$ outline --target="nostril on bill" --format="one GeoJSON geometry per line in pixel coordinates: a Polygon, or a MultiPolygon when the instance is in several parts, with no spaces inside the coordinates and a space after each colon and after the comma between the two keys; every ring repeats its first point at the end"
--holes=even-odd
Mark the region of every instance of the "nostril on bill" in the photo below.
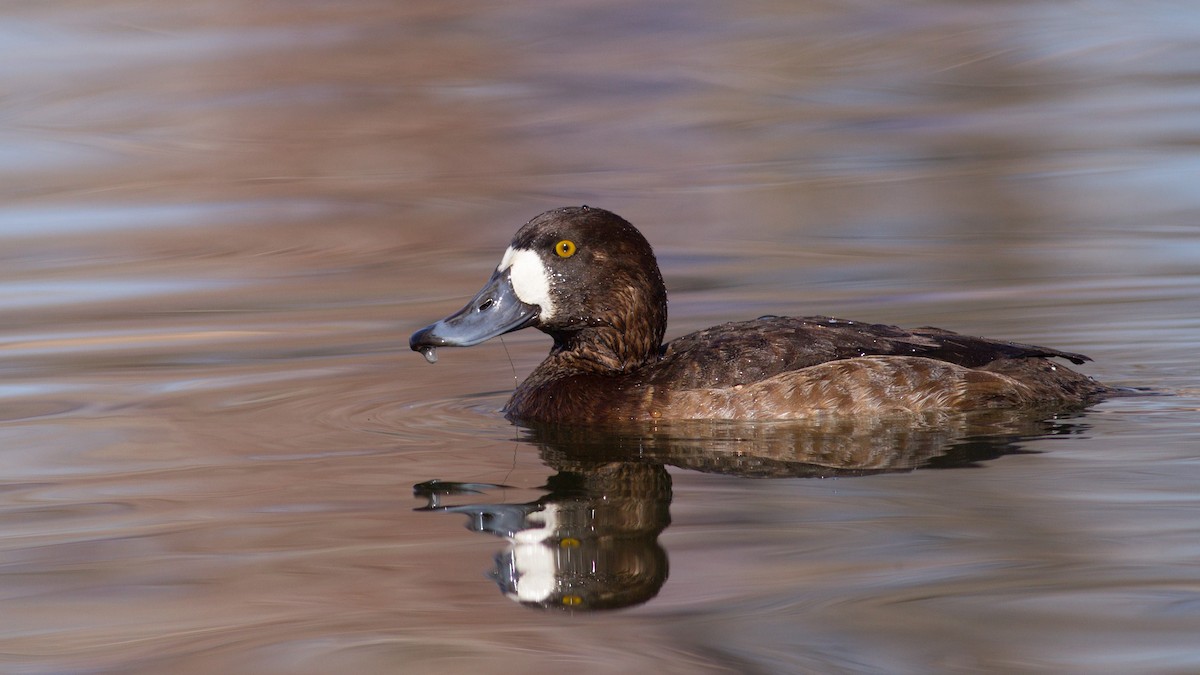
{"type": "Polygon", "coordinates": [[[477,311],[485,311],[491,308],[494,304],[494,299],[489,298],[482,303],[478,306],[477,311]]]}

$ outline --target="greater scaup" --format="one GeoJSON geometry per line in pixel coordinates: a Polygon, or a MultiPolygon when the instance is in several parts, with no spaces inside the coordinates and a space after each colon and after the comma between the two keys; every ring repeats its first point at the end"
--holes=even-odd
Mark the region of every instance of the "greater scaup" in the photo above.
{"type": "Polygon", "coordinates": [[[510,420],[588,425],[633,420],[680,419],[793,419],[829,415],[952,412],[998,408],[1079,408],[1110,395],[1113,390],[1047,358],[1058,357],[1079,364],[1091,359],[1083,355],[1036,346],[967,336],[936,328],[907,329],[824,317],[764,317],[712,327],[663,344],[667,318],[666,289],[649,242],[629,222],[606,210],[584,206],[547,211],[518,230],[487,285],[460,311],[412,334],[409,345],[433,363],[437,346],[471,346],[502,334],[534,325],[555,339],[549,355],[515,391],[504,410],[510,420]]]}

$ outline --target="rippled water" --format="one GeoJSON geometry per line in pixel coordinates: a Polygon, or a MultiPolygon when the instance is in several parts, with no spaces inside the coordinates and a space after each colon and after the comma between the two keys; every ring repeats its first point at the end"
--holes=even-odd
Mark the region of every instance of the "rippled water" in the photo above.
{"type": "Polygon", "coordinates": [[[1195,382],[1200,280],[1200,13],[1183,3],[633,3],[604,1],[475,3],[150,3],[117,1],[5,7],[0,32],[10,67],[0,71],[0,313],[0,671],[17,673],[638,672],[1189,672],[1200,670],[1200,389],[1195,382]],[[656,247],[671,293],[671,335],[764,313],[811,314],[946,328],[1085,352],[1098,379],[1163,395],[1120,399],[1053,420],[967,417],[914,426],[685,425],[604,435],[513,428],[496,411],[549,346],[544,335],[519,333],[469,350],[444,350],[433,367],[404,344],[411,331],[455,309],[482,284],[516,227],[543,209],[581,202],[613,209],[639,225],[656,247]]]}

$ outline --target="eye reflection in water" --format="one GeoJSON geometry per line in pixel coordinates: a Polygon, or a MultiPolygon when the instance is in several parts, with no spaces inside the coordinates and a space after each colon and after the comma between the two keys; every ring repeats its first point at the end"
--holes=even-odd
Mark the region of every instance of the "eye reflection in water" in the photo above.
{"type": "Polygon", "coordinates": [[[964,467],[1007,454],[1023,452],[1019,443],[1030,438],[1083,433],[1085,427],[1060,418],[1048,420],[1033,414],[1007,411],[914,421],[833,419],[804,423],[691,422],[602,429],[543,426],[522,429],[522,440],[537,445],[544,463],[556,471],[542,488],[547,493],[535,502],[444,504],[448,498],[468,497],[508,487],[501,485],[430,480],[413,486],[415,495],[429,501],[417,510],[467,514],[469,530],[492,534],[508,540],[491,575],[507,598],[531,607],[584,611],[622,608],[646,603],[657,594],[668,577],[668,558],[657,538],[670,522],[672,483],[666,466],[752,478],[788,478],[854,476],[928,468],[964,467]]]}

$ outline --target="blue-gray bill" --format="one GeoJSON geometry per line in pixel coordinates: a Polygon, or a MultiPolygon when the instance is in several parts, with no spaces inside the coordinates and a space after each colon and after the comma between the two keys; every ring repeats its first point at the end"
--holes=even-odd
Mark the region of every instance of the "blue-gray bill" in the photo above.
{"type": "Polygon", "coordinates": [[[517,297],[511,282],[509,270],[495,272],[484,287],[459,311],[414,333],[410,339],[410,348],[421,353],[430,364],[437,361],[436,348],[445,346],[452,347],[466,347],[475,345],[494,337],[526,327],[538,321],[539,307],[524,303],[517,297]]]}

